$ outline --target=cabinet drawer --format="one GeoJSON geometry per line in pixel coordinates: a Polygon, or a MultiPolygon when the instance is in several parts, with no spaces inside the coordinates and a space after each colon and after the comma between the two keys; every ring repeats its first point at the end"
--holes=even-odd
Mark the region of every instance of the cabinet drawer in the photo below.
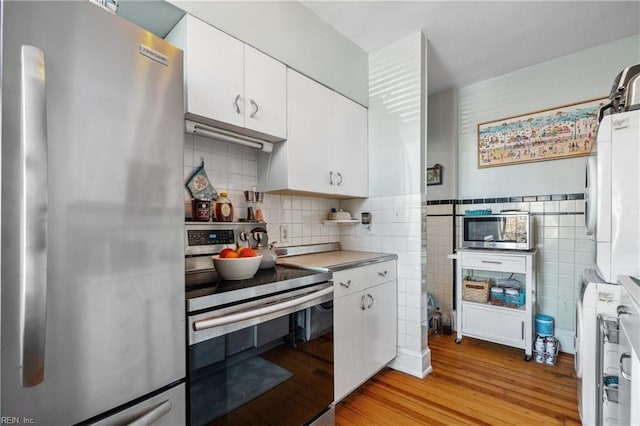
{"type": "Polygon", "coordinates": [[[493,256],[485,254],[473,254],[463,253],[462,258],[462,268],[473,269],[482,269],[486,270],[510,272],[525,273],[526,271],[526,258],[523,256],[513,256],[505,255],[493,256]]]}
{"type": "Polygon", "coordinates": [[[391,281],[396,279],[396,261],[388,261],[365,266],[342,270],[333,273],[334,291],[334,298],[345,296],[385,282],[391,281]]]}

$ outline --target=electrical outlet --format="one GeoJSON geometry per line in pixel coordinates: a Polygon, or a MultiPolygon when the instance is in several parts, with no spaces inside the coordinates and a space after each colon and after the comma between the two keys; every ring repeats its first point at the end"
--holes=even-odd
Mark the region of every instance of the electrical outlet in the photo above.
{"type": "Polygon", "coordinates": [[[287,225],[281,225],[280,228],[280,242],[283,243],[288,243],[289,241],[289,230],[287,225]]]}

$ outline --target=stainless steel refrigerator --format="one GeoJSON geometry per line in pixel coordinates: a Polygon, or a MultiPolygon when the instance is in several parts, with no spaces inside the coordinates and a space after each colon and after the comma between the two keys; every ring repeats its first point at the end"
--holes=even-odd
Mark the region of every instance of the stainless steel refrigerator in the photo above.
{"type": "Polygon", "coordinates": [[[82,422],[116,424],[157,420],[157,424],[175,425],[185,423],[185,351],[183,221],[183,71],[181,51],[149,33],[87,1],[4,1],[2,12],[2,75],[1,322],[1,415],[4,422],[33,423],[58,426],[82,422]]]}

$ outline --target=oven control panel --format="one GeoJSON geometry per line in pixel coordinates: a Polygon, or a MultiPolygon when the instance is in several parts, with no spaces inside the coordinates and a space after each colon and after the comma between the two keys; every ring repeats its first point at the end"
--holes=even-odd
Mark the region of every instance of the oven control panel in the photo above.
{"type": "Polygon", "coordinates": [[[216,230],[213,229],[209,230],[187,230],[187,240],[189,246],[216,245],[221,244],[234,244],[235,242],[234,230],[216,230]]]}
{"type": "Polygon", "coordinates": [[[265,223],[249,222],[188,222],[185,225],[184,241],[185,249],[185,256],[213,255],[218,253],[226,247],[231,247],[248,244],[254,247],[257,243],[251,236],[251,231],[257,228],[267,227],[265,223]]]}

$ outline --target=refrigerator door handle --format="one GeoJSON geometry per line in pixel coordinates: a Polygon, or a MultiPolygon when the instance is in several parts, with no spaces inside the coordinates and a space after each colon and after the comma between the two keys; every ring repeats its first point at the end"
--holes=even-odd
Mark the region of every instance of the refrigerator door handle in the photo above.
{"type": "Polygon", "coordinates": [[[128,426],[147,426],[151,425],[168,413],[169,413],[172,407],[171,400],[167,399],[154,407],[149,411],[143,415],[131,422],[126,425],[128,426]]]}
{"type": "Polygon", "coordinates": [[[22,46],[21,55],[21,104],[20,108],[21,122],[21,166],[20,209],[20,328],[19,333],[20,369],[21,383],[23,387],[33,387],[42,382],[44,378],[46,319],[47,265],[47,210],[48,204],[47,185],[48,161],[45,74],[45,60],[43,51],[31,46],[22,46]]]}

